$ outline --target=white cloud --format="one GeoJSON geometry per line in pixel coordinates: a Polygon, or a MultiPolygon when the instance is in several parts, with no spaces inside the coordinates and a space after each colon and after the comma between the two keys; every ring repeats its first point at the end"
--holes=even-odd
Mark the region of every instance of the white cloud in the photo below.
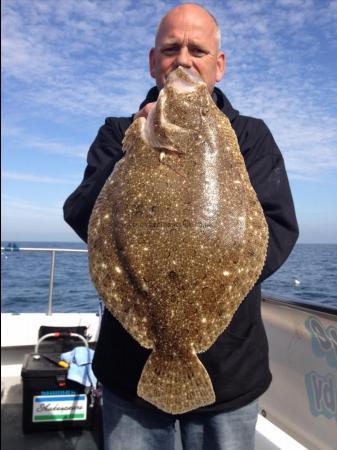
{"type": "Polygon", "coordinates": [[[5,216],[9,218],[16,218],[22,220],[26,217],[37,219],[45,219],[46,217],[53,218],[62,214],[62,207],[60,210],[59,205],[55,206],[46,206],[37,202],[31,201],[26,201],[12,196],[4,195],[2,198],[3,208],[5,212],[5,216]]]}
{"type": "Polygon", "coordinates": [[[43,136],[42,137],[34,135],[26,131],[23,127],[11,126],[3,126],[4,131],[3,136],[11,145],[17,149],[28,149],[37,150],[46,153],[63,155],[83,159],[86,157],[88,150],[88,144],[74,144],[70,142],[58,142],[50,138],[43,136]]]}
{"type": "Polygon", "coordinates": [[[9,180],[23,181],[36,183],[59,184],[63,184],[61,185],[68,184],[74,186],[74,180],[64,179],[60,178],[56,178],[45,176],[40,176],[32,174],[13,172],[5,171],[1,172],[2,179],[9,180]]]}
{"type": "Polygon", "coordinates": [[[28,240],[37,241],[48,241],[52,235],[52,241],[62,241],[66,242],[80,240],[65,222],[64,223],[62,209],[57,205],[45,206],[33,201],[24,201],[19,198],[8,196],[3,196],[2,200],[3,218],[1,224],[1,232],[3,240],[11,240],[24,241],[28,240]]]}
{"type": "Polygon", "coordinates": [[[334,73],[337,69],[336,60],[331,59],[329,70],[320,62],[323,42],[325,52],[329,52],[337,42],[336,23],[336,11],[329,2],[285,0],[277,3],[268,1],[252,2],[234,2],[228,4],[228,9],[222,13],[218,2],[212,2],[223,30],[224,46],[228,59],[227,73],[220,85],[241,113],[263,118],[270,128],[285,158],[289,174],[291,179],[314,180],[331,179],[336,168],[337,154],[337,96],[334,73]]]}
{"type": "MultiPolygon", "coordinates": [[[[137,8],[127,9],[133,4],[122,1],[116,1],[113,6],[108,2],[104,2],[99,5],[93,2],[81,2],[81,9],[76,1],[68,0],[64,2],[50,2],[42,8],[35,8],[25,2],[8,2],[4,4],[3,25],[5,30],[3,42],[3,71],[9,82],[18,81],[26,86],[24,94],[14,92],[9,93],[26,106],[38,104],[44,108],[48,106],[74,114],[96,115],[101,114],[106,115],[111,112],[132,113],[139,103],[144,92],[144,74],[149,79],[146,62],[148,49],[153,41],[148,29],[154,28],[156,19],[150,2],[143,2],[140,15],[137,8]],[[126,93],[126,86],[129,82],[133,84],[132,92],[138,92],[138,99],[132,101],[132,93],[126,93]],[[137,51],[130,50],[130,40],[124,30],[128,30],[133,42],[137,44],[137,51]]],[[[42,4],[34,1],[34,6],[42,4]]]]}
{"type": "MultiPolygon", "coordinates": [[[[105,1],[81,1],[80,9],[77,0],[64,0],[59,2],[7,0],[3,2],[3,67],[5,86],[4,104],[10,115],[23,121],[27,112],[53,120],[71,120],[101,118],[111,115],[129,115],[135,111],[152,82],[148,74],[147,57],[157,23],[163,13],[178,2],[153,2],[145,0],[137,3],[125,0],[105,1]]],[[[228,57],[228,69],[224,80],[220,85],[242,113],[262,117],[269,125],[285,157],[291,176],[314,179],[336,167],[337,149],[336,122],[330,114],[336,112],[336,93],[334,70],[327,71],[320,59],[323,50],[335,48],[337,40],[336,31],[337,11],[336,2],[304,0],[272,0],[226,2],[213,0],[201,2],[216,15],[222,29],[223,45],[228,57]]],[[[44,138],[31,136],[27,133],[26,146],[47,152],[85,157],[88,144],[70,146],[55,139],[48,141],[44,138]]],[[[337,69],[332,60],[331,65],[337,69]]]]}

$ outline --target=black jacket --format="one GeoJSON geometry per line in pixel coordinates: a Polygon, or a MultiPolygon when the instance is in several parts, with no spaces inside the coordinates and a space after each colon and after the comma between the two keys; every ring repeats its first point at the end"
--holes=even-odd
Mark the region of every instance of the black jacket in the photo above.
{"type": "MultiPolygon", "coordinates": [[[[268,344],[261,316],[261,292],[259,283],[276,271],[289,255],[298,237],[298,228],[291,194],[282,156],[268,128],[262,120],[243,116],[233,108],[226,97],[219,89],[215,88],[213,98],[219,108],[227,115],[236,133],[250,179],[264,211],[269,228],[269,241],[266,262],[259,281],[238,308],[229,326],[207,352],[199,355],[211,378],[216,396],[216,403],[198,411],[232,410],[244,406],[258,397],[267,389],[271,381],[268,357],[268,344]]],[[[64,207],[64,216],[66,221],[84,241],[87,241],[87,231],[89,218],[96,199],[107,178],[112,171],[116,162],[123,156],[121,143],[126,130],[132,122],[132,118],[110,118],[106,119],[88,153],[87,164],[82,183],[66,201],[64,207]]],[[[136,391],[141,372],[150,351],[141,347],[106,309],[103,318],[93,364],[94,371],[98,379],[115,393],[148,407],[153,407],[137,397],[136,391]]],[[[158,92],[157,88],[152,88],[141,106],[157,99],[158,92]]]]}

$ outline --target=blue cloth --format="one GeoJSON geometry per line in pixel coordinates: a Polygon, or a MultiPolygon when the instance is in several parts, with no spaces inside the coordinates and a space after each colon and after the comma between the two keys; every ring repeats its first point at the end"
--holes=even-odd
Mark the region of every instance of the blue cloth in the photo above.
{"type": "Polygon", "coordinates": [[[103,387],[103,414],[104,450],[174,450],[176,437],[175,424],[179,419],[181,434],[181,438],[184,450],[253,450],[255,443],[255,428],[258,415],[258,399],[243,407],[230,412],[202,413],[191,412],[178,416],[171,415],[154,408],[144,408],[129,401],[125,400],[103,387]]]}
{"type": "Polygon", "coordinates": [[[66,362],[70,365],[67,376],[68,379],[79,383],[87,387],[93,386],[95,389],[97,384],[97,380],[92,370],[92,361],[94,353],[92,349],[82,346],[80,346],[73,349],[72,351],[61,354],[60,358],[66,362]]]}

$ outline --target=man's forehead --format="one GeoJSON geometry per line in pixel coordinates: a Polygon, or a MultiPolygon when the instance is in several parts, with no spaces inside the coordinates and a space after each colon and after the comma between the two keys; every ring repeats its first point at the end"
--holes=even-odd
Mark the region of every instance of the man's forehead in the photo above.
{"type": "Polygon", "coordinates": [[[188,42],[191,43],[203,43],[205,36],[199,36],[201,37],[195,36],[188,36],[188,34],[183,34],[185,33],[177,34],[179,33],[175,34],[169,35],[164,35],[160,37],[159,36],[158,43],[161,44],[178,43],[184,41],[184,38],[187,38],[188,42]]]}
{"type": "Polygon", "coordinates": [[[194,27],[185,27],[183,28],[175,27],[164,29],[159,30],[156,40],[158,44],[167,43],[173,43],[182,41],[187,38],[189,42],[198,43],[202,43],[209,39],[214,37],[214,30],[206,29],[197,25],[192,26],[194,27]]]}

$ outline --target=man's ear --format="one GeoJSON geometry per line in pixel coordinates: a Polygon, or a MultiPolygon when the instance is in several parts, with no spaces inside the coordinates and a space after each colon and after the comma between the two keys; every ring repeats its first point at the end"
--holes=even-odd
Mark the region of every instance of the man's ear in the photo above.
{"type": "Polygon", "coordinates": [[[225,69],[226,61],[225,55],[224,52],[218,52],[217,59],[217,64],[216,81],[219,82],[223,77],[225,69]]]}
{"type": "Polygon", "coordinates": [[[155,78],[155,49],[153,48],[152,47],[149,53],[149,64],[150,74],[152,78],[155,78]]]}

